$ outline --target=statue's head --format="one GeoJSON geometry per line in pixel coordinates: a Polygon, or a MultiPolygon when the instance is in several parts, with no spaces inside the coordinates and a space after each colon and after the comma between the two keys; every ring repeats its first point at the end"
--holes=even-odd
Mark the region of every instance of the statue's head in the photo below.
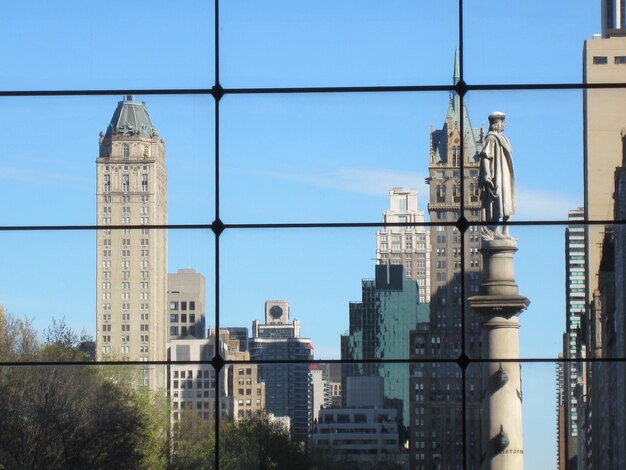
{"type": "Polygon", "coordinates": [[[488,116],[490,125],[489,127],[489,131],[502,132],[505,128],[505,121],[506,115],[502,112],[495,112],[488,116]]]}

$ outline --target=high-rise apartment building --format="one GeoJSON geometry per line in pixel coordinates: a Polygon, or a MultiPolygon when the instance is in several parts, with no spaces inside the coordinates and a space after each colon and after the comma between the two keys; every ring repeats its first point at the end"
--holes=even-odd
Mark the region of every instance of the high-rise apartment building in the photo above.
{"type": "Polygon", "coordinates": [[[205,309],[206,305],[205,296],[205,277],[193,269],[178,269],[176,273],[168,273],[168,288],[167,292],[169,309],[168,326],[168,336],[169,340],[180,338],[195,338],[200,339],[205,337],[205,309]]]}
{"type": "MultiPolygon", "coordinates": [[[[622,165],[624,128],[626,128],[626,88],[590,88],[583,91],[583,105],[585,192],[585,216],[590,221],[607,221],[607,225],[597,224],[586,226],[586,310],[583,320],[585,358],[596,359],[624,357],[622,344],[624,332],[623,328],[621,294],[624,287],[616,282],[622,277],[624,259],[619,257],[621,253],[621,233],[610,222],[615,217],[623,217],[619,207],[620,175],[615,169],[622,165]]],[[[624,374],[620,364],[608,362],[590,362],[585,365],[577,392],[578,448],[577,456],[578,468],[622,468],[626,463],[623,421],[624,417],[624,374]],[[608,391],[620,390],[617,397],[608,395],[608,391]]],[[[626,75],[626,26],[624,4],[622,0],[601,0],[601,33],[586,41],[583,50],[583,81],[588,84],[624,83],[626,75]]]]}
{"type": "MultiPolygon", "coordinates": [[[[584,155],[585,173],[585,206],[589,220],[611,220],[614,214],[613,185],[608,183],[613,180],[615,168],[621,165],[622,155],[621,132],[626,126],[626,88],[601,88],[597,89],[584,89],[583,94],[584,155]]],[[[626,75],[626,24],[624,20],[624,3],[619,0],[602,0],[602,34],[585,41],[583,52],[583,81],[590,84],[597,83],[624,83],[626,75]]],[[[601,253],[600,247],[603,239],[603,228],[600,224],[587,226],[588,250],[587,254],[589,283],[587,287],[589,302],[598,284],[598,275],[601,253]]]]}
{"type": "MultiPolygon", "coordinates": [[[[96,161],[97,173],[97,223],[101,227],[97,232],[97,256],[96,349],[98,360],[162,361],[166,360],[167,322],[167,238],[165,230],[151,230],[148,226],[167,224],[167,175],[165,163],[165,145],[151,121],[145,103],[137,100],[132,96],[126,96],[117,106],[106,132],[100,132],[99,156],[96,161]]],[[[153,389],[165,387],[165,371],[163,367],[145,366],[143,373],[143,384],[153,389]]]]}
{"type": "MultiPolygon", "coordinates": [[[[420,303],[424,304],[430,302],[430,230],[423,225],[410,227],[388,226],[376,232],[377,251],[376,256],[378,264],[402,264],[407,279],[416,280],[419,286],[420,303]]],[[[390,201],[390,208],[382,214],[385,223],[424,223],[424,212],[418,209],[418,195],[416,190],[399,188],[394,188],[389,191],[390,201]]]]}
{"type": "MultiPolygon", "coordinates": [[[[578,452],[579,468],[623,468],[626,464],[626,450],[624,444],[626,440],[626,366],[622,361],[610,362],[590,362],[586,365],[584,387],[579,387],[577,397],[583,406],[577,409],[578,415],[579,448],[578,452]],[[584,432],[586,437],[582,442],[580,436],[584,432]]],[[[584,319],[583,337],[589,359],[622,359],[626,357],[626,322],[624,318],[626,277],[626,233],[622,224],[604,225],[597,286],[593,293],[593,300],[584,319]]],[[[614,219],[626,220],[626,153],[621,164],[614,172],[614,219]]],[[[622,132],[623,148],[626,151],[626,132],[622,132]]]]}
{"type": "Polygon", "coordinates": [[[287,301],[275,300],[265,302],[265,323],[253,322],[252,329],[252,336],[249,340],[250,359],[255,361],[274,360],[300,361],[302,364],[258,364],[259,381],[265,382],[266,402],[266,411],[278,417],[289,417],[291,434],[296,440],[305,441],[312,423],[310,406],[309,367],[306,362],[313,359],[313,347],[310,339],[300,337],[300,323],[297,319],[290,323],[290,309],[287,301]]]}
{"type": "MultiPolygon", "coordinates": [[[[626,309],[626,226],[617,223],[614,228],[614,251],[615,261],[614,280],[615,284],[614,293],[614,310],[613,326],[615,333],[614,357],[621,358],[626,358],[626,319],[624,313],[626,309]]],[[[615,462],[618,467],[626,467],[626,363],[622,362],[609,364],[615,377],[615,427],[614,431],[616,447],[615,456],[615,462]]],[[[622,165],[615,170],[615,211],[614,215],[616,220],[626,220],[626,153],[624,153],[622,165]]],[[[622,137],[623,148],[626,152],[626,130],[622,130],[622,137]]]]}
{"type": "MultiPolygon", "coordinates": [[[[419,324],[427,324],[429,317],[427,304],[419,304],[417,282],[405,278],[402,265],[375,265],[375,280],[362,280],[362,298],[360,302],[350,302],[349,307],[349,329],[347,334],[341,336],[341,359],[347,360],[406,359],[410,348],[410,332],[416,329],[419,324]]],[[[409,427],[409,364],[389,363],[366,362],[342,364],[342,389],[346,392],[348,380],[352,377],[384,377],[384,407],[397,409],[397,415],[405,427],[409,427]]],[[[354,399],[358,398],[352,393],[354,399]]]]}
{"type": "MultiPolygon", "coordinates": [[[[555,375],[556,383],[556,419],[557,425],[556,429],[557,433],[556,445],[557,453],[557,470],[567,470],[568,461],[566,447],[566,441],[568,437],[566,422],[565,417],[566,412],[565,399],[564,372],[564,362],[557,362],[556,365],[555,375]]],[[[559,359],[563,359],[563,354],[559,352],[559,359]]],[[[564,335],[564,340],[565,342],[566,335],[564,335]]]]}
{"type": "Polygon", "coordinates": [[[309,366],[309,385],[310,389],[309,393],[310,399],[311,416],[313,422],[318,421],[320,410],[330,407],[332,404],[332,387],[324,373],[324,370],[316,365],[309,366]]]}
{"type": "MultiPolygon", "coordinates": [[[[422,325],[412,333],[410,354],[412,359],[456,359],[461,353],[461,310],[464,300],[461,295],[461,284],[465,283],[465,298],[478,294],[481,274],[480,237],[479,227],[470,225],[465,234],[465,278],[461,278],[461,233],[454,225],[432,225],[430,237],[431,248],[430,269],[431,299],[429,324],[422,325]]],[[[472,127],[466,106],[462,110],[459,95],[452,94],[443,126],[440,130],[431,130],[429,172],[430,198],[428,208],[431,223],[456,223],[463,214],[469,222],[480,220],[481,210],[478,183],[479,163],[478,154],[483,145],[484,129],[472,127]],[[461,159],[465,165],[461,175],[461,159]]],[[[411,468],[456,468],[463,465],[462,436],[461,369],[455,364],[417,363],[411,374],[411,468]]],[[[481,376],[479,367],[470,367],[466,375],[467,417],[468,431],[467,438],[469,468],[480,468],[480,424],[481,376]]],[[[466,351],[472,357],[481,357],[481,338],[480,321],[465,302],[466,351]]],[[[455,57],[453,83],[459,80],[458,61],[455,57]]]]}
{"type": "MultiPolygon", "coordinates": [[[[566,228],[565,237],[565,250],[566,300],[566,329],[563,340],[563,357],[567,359],[585,359],[585,350],[582,336],[581,323],[586,310],[585,253],[585,227],[581,225],[570,225],[566,228]]],[[[565,468],[576,468],[578,448],[578,413],[577,406],[579,398],[577,395],[584,378],[583,362],[564,362],[562,366],[564,419],[564,428],[560,431],[563,447],[563,453],[559,455],[560,460],[566,464],[565,468]]],[[[568,220],[573,224],[584,222],[584,208],[578,208],[569,212],[568,220]]]]}

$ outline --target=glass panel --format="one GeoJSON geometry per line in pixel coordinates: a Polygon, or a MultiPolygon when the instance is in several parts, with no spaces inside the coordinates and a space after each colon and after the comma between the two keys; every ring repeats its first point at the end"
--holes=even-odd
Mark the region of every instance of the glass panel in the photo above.
{"type": "MultiPolygon", "coordinates": [[[[221,238],[221,253],[223,262],[220,273],[221,325],[245,327],[252,325],[251,337],[280,339],[297,338],[312,342],[317,359],[408,359],[410,352],[410,332],[429,323],[428,301],[421,303],[418,282],[426,284],[428,265],[427,242],[416,238],[427,234],[392,232],[379,232],[379,238],[387,237],[388,242],[380,242],[381,248],[396,236],[402,241],[392,243],[406,244],[401,248],[389,247],[379,253],[382,263],[377,265],[373,258],[376,236],[373,229],[322,229],[290,230],[227,230],[221,238]],[[246,289],[247,295],[241,296],[241,263],[246,266],[246,276],[256,281],[246,289]],[[410,234],[413,248],[405,248],[410,234]],[[406,267],[411,266],[411,278],[406,267]]],[[[460,320],[445,320],[442,312],[436,323],[437,328],[445,328],[450,337],[459,334],[460,320]]],[[[447,284],[458,277],[458,270],[446,265],[441,270],[439,284],[447,284]]],[[[441,312],[446,301],[440,300],[441,312]]],[[[432,348],[439,349],[443,346],[439,343],[432,348]]]]}
{"type": "Polygon", "coordinates": [[[0,89],[9,90],[125,89],[158,88],[208,88],[213,81],[214,53],[214,19],[212,3],[185,0],[174,5],[163,1],[154,2],[148,6],[118,1],[108,2],[106,8],[95,9],[89,4],[67,0],[43,5],[36,1],[31,0],[8,5],[3,12],[0,27],[6,38],[16,38],[16,45],[2,49],[0,61],[12,65],[1,75],[0,89]]]}
{"type": "Polygon", "coordinates": [[[25,319],[40,333],[54,328],[57,323],[65,324],[91,342],[97,341],[96,356],[99,360],[149,361],[166,359],[165,345],[171,326],[178,329],[176,337],[206,337],[205,324],[213,322],[214,284],[210,281],[213,277],[214,253],[213,234],[208,231],[172,230],[166,235],[165,231],[144,228],[92,231],[3,231],[0,253],[5,269],[0,270],[0,282],[5,313],[17,319],[25,319]],[[186,319],[181,314],[176,322],[169,325],[168,294],[177,302],[187,301],[186,319]],[[168,269],[170,274],[171,290],[168,285],[168,269]],[[194,311],[188,310],[193,300],[194,311]]]}
{"type": "Polygon", "coordinates": [[[84,225],[129,223],[123,217],[131,217],[130,223],[140,224],[144,219],[154,224],[175,223],[210,223],[214,218],[213,98],[186,96],[157,96],[139,97],[128,95],[123,97],[68,97],[4,98],[0,111],[0,139],[3,143],[0,171],[0,197],[12,204],[3,204],[0,213],[4,225],[84,225]],[[121,204],[140,203],[146,207],[145,212],[121,212],[121,204]],[[169,217],[156,215],[154,204],[169,207],[169,217]],[[96,214],[95,200],[101,205],[96,214]]]}
{"type": "Polygon", "coordinates": [[[589,40],[600,31],[600,2],[587,2],[583,0],[575,0],[568,3],[565,9],[557,3],[547,5],[539,0],[519,2],[512,6],[504,3],[491,4],[486,8],[478,2],[465,2],[464,15],[464,46],[465,56],[464,65],[465,81],[472,84],[533,83],[575,83],[581,81],[581,52],[584,40],[589,40]],[[499,51],[497,59],[491,52],[495,50],[499,51]]]}
{"type": "MultiPolygon", "coordinates": [[[[389,190],[400,187],[417,189],[420,197],[419,208],[426,212],[429,188],[424,182],[431,162],[433,182],[453,176],[454,170],[445,163],[449,160],[452,164],[454,143],[443,136],[448,114],[453,123],[458,117],[458,101],[446,93],[400,94],[228,96],[221,101],[221,216],[225,223],[275,223],[380,221],[380,215],[388,206],[389,190]]],[[[443,197],[448,206],[460,205],[460,201],[454,201],[451,188],[443,197]]],[[[431,203],[435,190],[431,187],[431,203]]]]}
{"type": "Polygon", "coordinates": [[[458,4],[454,1],[394,2],[393,7],[383,8],[375,1],[341,2],[324,1],[313,4],[294,3],[282,0],[253,3],[237,1],[224,2],[220,7],[220,40],[222,85],[229,87],[259,87],[362,86],[449,83],[454,50],[458,43],[458,4]]]}
{"type": "MultiPolygon", "coordinates": [[[[508,138],[512,153],[514,171],[516,208],[510,220],[566,220],[568,211],[583,204],[583,142],[581,138],[582,120],[582,93],[578,91],[529,91],[499,92],[472,92],[467,95],[466,104],[475,124],[481,122],[486,135],[489,129],[489,116],[497,110],[506,114],[504,135],[508,138]]],[[[479,171],[479,167],[470,169],[470,185],[479,171]]],[[[505,182],[499,183],[498,190],[496,194],[502,193],[505,182]]],[[[472,220],[473,214],[465,212],[468,220],[472,220]]],[[[470,210],[474,210],[474,202],[469,200],[470,210]]],[[[478,203],[482,196],[479,192],[478,203]]]]}

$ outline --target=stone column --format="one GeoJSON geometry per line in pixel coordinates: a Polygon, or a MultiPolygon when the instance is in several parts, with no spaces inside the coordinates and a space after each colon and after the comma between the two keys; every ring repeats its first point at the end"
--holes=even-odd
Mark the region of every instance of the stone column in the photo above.
{"type": "Polygon", "coordinates": [[[469,304],[482,318],[482,358],[494,360],[483,364],[483,394],[481,411],[482,431],[482,469],[497,470],[523,470],[524,466],[522,426],[522,399],[520,366],[519,362],[501,362],[496,360],[519,359],[519,315],[530,303],[528,299],[520,295],[514,277],[514,255],[517,250],[517,241],[510,238],[498,238],[493,240],[484,240],[481,251],[483,256],[483,279],[479,295],[469,298],[469,304]]]}

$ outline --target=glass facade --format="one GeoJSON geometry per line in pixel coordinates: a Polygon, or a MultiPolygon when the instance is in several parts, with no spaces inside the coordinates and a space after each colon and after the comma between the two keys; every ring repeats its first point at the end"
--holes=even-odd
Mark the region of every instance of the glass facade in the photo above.
{"type": "MultiPolygon", "coordinates": [[[[45,5],[29,1],[7,6],[0,23],[7,47],[0,55],[9,66],[0,76],[0,407],[0,467],[50,466],[60,455],[61,435],[42,453],[15,453],[15,436],[30,436],[44,399],[34,392],[46,387],[72,414],[65,427],[81,430],[80,416],[102,415],[102,420],[84,429],[85,442],[108,428],[116,410],[96,412],[112,392],[127,393],[130,405],[118,414],[136,427],[123,436],[111,433],[117,466],[166,468],[169,457],[217,468],[262,461],[268,466],[329,467],[350,459],[371,464],[386,458],[398,468],[480,468],[482,458],[481,402],[489,384],[482,374],[488,365],[520,365],[524,439],[523,452],[526,468],[626,468],[626,387],[625,254],[626,44],[622,5],[618,1],[525,2],[482,5],[470,0],[431,2],[400,1],[384,8],[374,1],[295,3],[281,0],[210,2],[184,0],[176,6],[160,0],[148,7],[112,1],[97,9],[71,1],[45,5]],[[517,243],[514,280],[531,304],[520,317],[519,357],[500,358],[486,355],[481,320],[469,305],[484,279],[479,156],[493,111],[506,112],[515,169],[517,208],[508,226],[517,243]],[[188,297],[168,287],[167,274],[190,268],[207,279],[202,295],[188,297]],[[179,447],[134,438],[149,427],[179,436],[179,447]],[[265,302],[290,302],[289,322],[262,310],[265,302]],[[326,448],[317,462],[313,447],[326,448]],[[359,388],[367,398],[347,396],[359,388]],[[135,414],[143,402],[150,412],[135,414]]],[[[81,467],[88,455],[66,453],[60,466],[81,467]]]]}

